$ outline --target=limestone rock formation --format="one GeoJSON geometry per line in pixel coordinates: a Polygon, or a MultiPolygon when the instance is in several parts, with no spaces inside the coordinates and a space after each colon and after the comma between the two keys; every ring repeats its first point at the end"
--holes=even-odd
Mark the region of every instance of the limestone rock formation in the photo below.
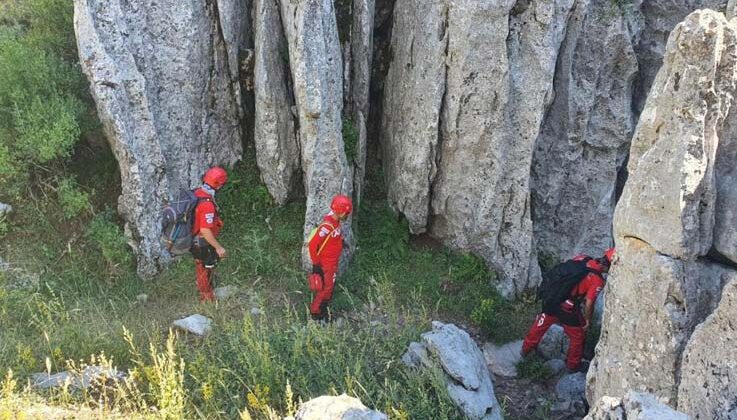
{"type": "Polygon", "coordinates": [[[431,233],[453,247],[471,251],[484,258],[500,275],[499,290],[508,297],[539,283],[540,275],[533,243],[529,193],[529,171],[534,143],[539,131],[545,109],[551,97],[553,73],[573,0],[540,0],[522,4],[513,9],[515,2],[481,2],[467,1],[426,3],[415,1],[402,2],[396,6],[392,43],[394,58],[386,80],[382,137],[385,173],[391,205],[408,219],[411,231],[417,233],[430,229],[431,233]]]}
{"type": "Polygon", "coordinates": [[[590,413],[583,420],[689,420],[690,417],[680,412],[676,411],[659,401],[656,397],[651,394],[629,391],[623,399],[604,396],[592,406],[590,413]]]}
{"type": "Polygon", "coordinates": [[[636,29],[631,26],[625,5],[604,0],[581,0],[576,3],[567,27],[555,74],[555,95],[536,143],[532,168],[532,187],[533,215],[536,245],[545,254],[561,259],[569,258],[579,253],[597,255],[612,244],[611,221],[614,212],[618,174],[626,159],[636,118],[632,109],[632,86],[638,67],[632,41],[636,29]]]}
{"type": "Polygon", "coordinates": [[[301,404],[293,420],[387,420],[387,416],[380,412],[368,409],[359,399],[343,394],[339,396],[323,396],[315,398],[301,404]]]}
{"type": "MultiPolygon", "coordinates": [[[[156,273],[167,258],[157,241],[160,230],[159,209],[182,188],[190,188],[197,185],[205,168],[214,164],[232,164],[241,157],[241,137],[238,100],[229,60],[239,42],[224,39],[218,8],[219,3],[195,1],[147,3],[142,1],[98,0],[74,0],[75,28],[81,65],[89,81],[99,116],[120,167],[122,191],[118,206],[137,254],[139,274],[146,277],[156,273]]],[[[231,19],[227,27],[242,26],[231,19]]]]}
{"type": "MultiPolygon", "coordinates": [[[[621,397],[629,390],[649,391],[666,403],[676,405],[680,384],[684,379],[684,350],[690,341],[704,342],[692,335],[697,326],[718,308],[723,286],[737,277],[737,271],[708,259],[713,245],[715,220],[723,216],[723,209],[716,206],[720,173],[715,168],[719,153],[730,148],[719,147],[733,133],[726,122],[737,91],[737,21],[728,22],[722,14],[708,10],[693,12],[671,32],[662,69],[657,76],[634,135],[628,168],[630,175],[614,216],[614,230],[619,256],[608,281],[602,335],[588,377],[588,401],[597,401],[604,396],[621,397]]],[[[718,370],[702,367],[699,383],[719,383],[718,370]]],[[[697,366],[702,362],[694,352],[693,363],[697,366]]]]}
{"type": "Polygon", "coordinates": [[[255,102],[254,137],[257,163],[263,180],[276,203],[284,204],[289,198],[299,180],[300,170],[300,154],[296,131],[295,117],[292,113],[293,100],[289,84],[290,77],[286,39],[283,32],[277,0],[255,0],[254,10],[255,42],[254,85],[255,102]]]}
{"type": "Polygon", "coordinates": [[[696,328],[687,345],[682,359],[680,384],[678,390],[678,409],[700,419],[730,419],[737,418],[737,345],[737,325],[734,321],[737,310],[737,277],[733,277],[729,284],[725,286],[719,306],[707,320],[696,328]]]}
{"type": "MultiPolygon", "coordinates": [[[[332,0],[295,0],[281,2],[281,15],[289,50],[289,58],[299,123],[299,139],[304,186],[307,198],[304,232],[305,238],[320,221],[329,208],[330,201],[335,194],[352,195],[352,172],[347,162],[342,134],[343,74],[341,52],[334,7],[332,0]]],[[[350,247],[351,233],[350,223],[344,223],[341,227],[350,247]]],[[[303,263],[308,266],[308,256],[303,252],[303,263]]]]}
{"type": "Polygon", "coordinates": [[[490,420],[502,418],[502,411],[495,395],[492,380],[481,351],[468,334],[454,325],[432,321],[432,331],[422,334],[422,343],[411,343],[407,352],[402,359],[408,366],[419,368],[428,368],[439,367],[446,373],[446,384],[450,397],[467,418],[477,420],[490,420]]]}
{"type": "Polygon", "coordinates": [[[445,89],[445,57],[447,46],[446,25],[447,7],[444,1],[434,1],[406,0],[395,3],[391,50],[393,57],[385,82],[381,138],[384,174],[387,184],[387,195],[391,206],[407,218],[411,233],[423,233],[427,228],[430,199],[430,189],[436,173],[436,162],[441,104],[445,89]]]}

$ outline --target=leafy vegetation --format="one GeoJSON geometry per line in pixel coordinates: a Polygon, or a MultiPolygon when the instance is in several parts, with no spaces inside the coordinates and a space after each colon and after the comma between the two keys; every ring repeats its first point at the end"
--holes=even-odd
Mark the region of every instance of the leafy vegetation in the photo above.
{"type": "Polygon", "coordinates": [[[72,2],[67,0],[15,0],[6,5],[9,13],[0,24],[0,192],[0,198],[18,200],[33,176],[44,178],[64,172],[64,164],[72,155],[75,144],[81,136],[92,131],[96,126],[94,115],[88,111],[91,107],[84,79],[76,63],[76,51],[72,28],[72,2]]]}

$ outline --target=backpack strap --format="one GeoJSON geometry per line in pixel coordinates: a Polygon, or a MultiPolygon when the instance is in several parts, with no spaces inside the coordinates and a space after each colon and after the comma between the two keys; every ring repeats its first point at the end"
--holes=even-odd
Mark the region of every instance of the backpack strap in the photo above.
{"type": "Polygon", "coordinates": [[[324,222],[319,225],[318,226],[318,231],[322,225],[327,225],[331,227],[331,229],[322,243],[318,249],[317,253],[318,257],[324,249],[332,235],[332,234],[337,228],[335,227],[331,224],[327,222],[324,222]]]}

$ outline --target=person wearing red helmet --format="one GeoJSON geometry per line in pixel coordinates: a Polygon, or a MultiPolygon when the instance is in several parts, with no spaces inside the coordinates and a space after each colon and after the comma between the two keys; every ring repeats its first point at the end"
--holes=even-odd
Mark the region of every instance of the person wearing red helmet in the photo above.
{"type": "Polygon", "coordinates": [[[227,173],[222,167],[212,167],[205,172],[202,186],[193,192],[199,201],[194,211],[194,221],[192,230],[193,238],[192,254],[195,261],[196,284],[200,294],[200,302],[215,300],[213,291],[212,280],[213,271],[218,261],[226,256],[227,252],[217,239],[223,226],[214,197],[216,193],[227,181],[227,173]]]}
{"type": "Polygon", "coordinates": [[[593,259],[585,255],[578,255],[571,260],[576,261],[585,261],[587,273],[571,290],[568,298],[560,304],[560,309],[554,312],[542,312],[538,315],[523,342],[521,353],[525,356],[535,349],[549,328],[554,324],[561,324],[570,341],[566,359],[566,367],[571,371],[576,371],[580,369],[584,349],[585,335],[591,324],[596,300],[605,284],[603,273],[607,273],[615,255],[615,248],[609,248],[602,258],[593,259]],[[583,310],[580,308],[583,302],[583,310]]]}
{"type": "Polygon", "coordinates": [[[330,207],[331,211],[326,215],[308,242],[309,255],[313,265],[313,274],[318,274],[322,277],[323,289],[316,292],[310,307],[311,317],[316,320],[324,320],[327,316],[327,307],[332,298],[340,258],[343,248],[343,237],[340,225],[351,214],[353,207],[351,199],[344,195],[338,195],[333,198],[330,207]]]}

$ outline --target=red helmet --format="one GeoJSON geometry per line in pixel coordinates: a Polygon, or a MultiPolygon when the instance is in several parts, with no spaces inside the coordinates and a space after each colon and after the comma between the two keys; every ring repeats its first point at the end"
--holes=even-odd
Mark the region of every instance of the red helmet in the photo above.
{"type": "Polygon", "coordinates": [[[352,212],[352,200],[348,196],[344,195],[336,195],[333,199],[331,203],[330,207],[333,212],[337,214],[348,214],[352,212]]]}
{"type": "Polygon", "coordinates": [[[203,182],[208,185],[217,190],[221,188],[227,181],[228,176],[226,171],[222,168],[217,166],[211,168],[206,171],[203,177],[203,182]]]}
{"type": "Polygon", "coordinates": [[[606,250],[603,257],[607,260],[609,264],[612,264],[616,254],[616,249],[614,248],[610,248],[606,250]]]}

